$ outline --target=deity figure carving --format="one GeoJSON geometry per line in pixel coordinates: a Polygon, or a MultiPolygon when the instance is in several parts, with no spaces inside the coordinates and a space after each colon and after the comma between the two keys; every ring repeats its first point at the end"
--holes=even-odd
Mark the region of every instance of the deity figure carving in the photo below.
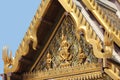
{"type": "Polygon", "coordinates": [[[48,51],[46,58],[46,65],[47,69],[51,69],[52,67],[52,57],[50,53],[48,51]]]}
{"type": "Polygon", "coordinates": [[[70,46],[70,45],[67,41],[65,36],[62,34],[62,41],[60,45],[60,50],[59,55],[60,59],[59,57],[61,64],[60,62],[60,67],[70,66],[71,62],[69,61],[72,59],[72,55],[70,54],[68,50],[70,46]]]}
{"type": "Polygon", "coordinates": [[[79,48],[79,52],[78,56],[79,64],[82,64],[86,58],[86,56],[82,50],[83,49],[79,48]]]}

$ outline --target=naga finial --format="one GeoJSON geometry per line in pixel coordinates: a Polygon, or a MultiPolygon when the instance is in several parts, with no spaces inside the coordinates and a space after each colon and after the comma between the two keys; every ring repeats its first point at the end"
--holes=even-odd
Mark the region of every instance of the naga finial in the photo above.
{"type": "Polygon", "coordinates": [[[6,47],[3,47],[2,54],[2,58],[4,62],[5,66],[7,63],[8,65],[12,63],[13,59],[12,55],[12,51],[10,51],[9,55],[8,52],[8,47],[4,46],[6,47]]]}

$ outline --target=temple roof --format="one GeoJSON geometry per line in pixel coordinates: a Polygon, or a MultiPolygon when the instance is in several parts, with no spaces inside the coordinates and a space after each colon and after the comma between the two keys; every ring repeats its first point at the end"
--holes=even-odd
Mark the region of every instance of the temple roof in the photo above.
{"type": "MultiPolygon", "coordinates": [[[[43,53],[45,45],[46,45],[47,41],[50,37],[49,36],[53,30],[53,29],[58,17],[58,14],[61,15],[60,13],[63,13],[64,11],[68,12],[64,15],[67,15],[69,13],[74,14],[71,12],[74,12],[76,9],[80,9],[83,14],[91,25],[95,27],[97,26],[96,24],[92,24],[90,23],[95,23],[91,18],[87,18],[89,15],[84,9],[84,8],[78,1],[74,0],[73,1],[72,3],[72,0],[64,0],[66,1],[58,0],[55,1],[51,0],[42,0],[40,5],[29,27],[24,37],[15,54],[15,56],[14,58],[8,58],[8,57],[6,52],[5,54],[5,50],[3,50],[3,59],[5,64],[9,64],[9,66],[4,66],[4,71],[5,73],[12,72],[18,72],[16,73],[26,72],[32,70],[32,69],[35,65],[37,61],[38,61],[40,57],[39,58],[40,53],[43,53]],[[77,5],[77,7],[71,8],[69,10],[70,5],[77,5]],[[65,6],[60,5],[67,2],[68,1],[68,3],[71,2],[70,4],[65,4],[65,6]],[[6,61],[6,57],[9,60],[11,60],[11,63],[10,61],[6,61]],[[11,64],[13,66],[10,68],[11,64]]],[[[113,60],[120,63],[120,57],[118,55],[116,52],[113,51],[113,53],[115,53],[114,56],[113,60]],[[119,58],[119,59],[115,59],[118,58],[119,58]]],[[[118,10],[118,9],[114,4],[110,2],[112,6],[112,10],[117,12],[118,10]]],[[[98,0],[101,2],[105,4],[105,5],[109,5],[108,4],[101,0],[98,0]]],[[[100,35],[98,34],[99,38],[100,36],[102,41],[103,35],[100,35]]],[[[76,21],[79,19],[76,19],[79,17],[72,15],[74,16],[76,21]]],[[[79,12],[80,11],[78,10],[78,12],[74,13],[75,14],[77,15],[79,12]]],[[[104,20],[101,24],[103,23],[103,27],[104,25],[104,20]]],[[[116,41],[117,44],[120,40],[118,40],[118,42],[116,41]]],[[[95,14],[94,14],[96,16],[100,16],[95,14]]],[[[98,21],[100,21],[99,18],[98,21]]],[[[76,24],[79,25],[79,23],[76,24]]],[[[115,36],[117,35],[115,34],[114,34],[115,36]]],[[[97,27],[96,30],[97,32],[97,27]]],[[[116,38],[118,39],[120,38],[116,38]]],[[[106,25],[106,22],[105,23],[106,25]]]]}

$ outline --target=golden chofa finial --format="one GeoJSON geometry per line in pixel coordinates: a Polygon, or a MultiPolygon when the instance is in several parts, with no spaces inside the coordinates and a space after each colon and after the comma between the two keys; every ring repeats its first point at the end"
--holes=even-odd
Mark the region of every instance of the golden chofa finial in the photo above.
{"type": "Polygon", "coordinates": [[[6,47],[3,47],[2,52],[2,58],[4,62],[4,71],[5,73],[10,72],[8,71],[12,69],[14,64],[13,65],[14,61],[13,63],[14,59],[12,56],[12,52],[11,50],[9,54],[8,47],[4,46],[6,47]]]}
{"type": "Polygon", "coordinates": [[[13,59],[12,55],[12,51],[11,50],[9,55],[8,52],[8,47],[4,46],[6,47],[3,47],[2,54],[2,58],[5,64],[6,63],[11,63],[12,59],[13,59]]]}

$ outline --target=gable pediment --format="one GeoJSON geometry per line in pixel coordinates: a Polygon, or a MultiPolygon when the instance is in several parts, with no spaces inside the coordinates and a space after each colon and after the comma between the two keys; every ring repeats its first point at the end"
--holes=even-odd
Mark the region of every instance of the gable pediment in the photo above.
{"type": "MultiPolygon", "coordinates": [[[[8,58],[9,57],[5,54],[4,61],[6,61],[5,66],[5,71],[6,73],[11,72],[19,73],[18,76],[23,78],[25,80],[35,80],[33,79],[40,80],[38,79],[45,80],[53,79],[57,80],[76,79],[85,79],[83,80],[90,79],[119,79],[119,73],[120,75],[119,67],[118,65],[113,63],[112,61],[108,60],[108,58],[112,59],[111,58],[114,52],[113,42],[117,42],[115,43],[119,45],[120,38],[119,40],[119,35],[116,29],[114,29],[112,24],[110,23],[109,25],[109,18],[105,17],[110,15],[107,14],[103,15],[103,11],[100,6],[98,6],[96,2],[93,0],[92,1],[86,0],[78,1],[74,0],[43,0],[29,28],[18,50],[17,51],[15,59],[8,58]],[[99,27],[99,25],[102,24],[104,29],[103,33],[101,29],[102,28],[95,28],[95,27],[99,27]],[[93,20],[93,23],[97,23],[99,24],[96,26],[92,25],[92,23],[90,23],[90,20],[93,20]],[[12,68],[8,68],[8,64],[13,66],[12,68]],[[108,28],[109,26],[110,27],[111,31],[113,30],[112,34],[108,28]],[[7,56],[9,62],[7,62],[6,57],[7,56]],[[101,35],[105,38],[104,39],[100,37],[101,35]],[[76,2],[81,4],[79,4],[78,3],[76,7],[76,2]],[[41,15],[39,11],[39,9],[41,11],[41,15]],[[92,19],[91,19],[93,16],[94,20],[92,19]],[[88,20],[87,17],[90,17],[88,20]],[[87,15],[86,17],[86,13],[88,13],[87,15]],[[83,10],[84,7],[84,12],[83,10]]],[[[12,77],[15,75],[11,75],[12,77]]]]}

